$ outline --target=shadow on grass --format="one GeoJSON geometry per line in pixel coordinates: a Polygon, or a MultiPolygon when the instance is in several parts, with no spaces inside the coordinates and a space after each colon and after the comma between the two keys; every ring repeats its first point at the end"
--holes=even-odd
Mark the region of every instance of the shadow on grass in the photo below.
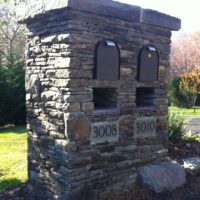
{"type": "Polygon", "coordinates": [[[9,179],[6,179],[2,181],[0,181],[0,193],[8,189],[14,188],[19,186],[23,184],[24,184],[21,180],[13,178],[9,179]]]}
{"type": "Polygon", "coordinates": [[[12,127],[6,128],[0,128],[0,134],[6,134],[10,133],[19,134],[23,134],[27,132],[26,126],[25,125],[21,125],[21,126],[12,127]]]}

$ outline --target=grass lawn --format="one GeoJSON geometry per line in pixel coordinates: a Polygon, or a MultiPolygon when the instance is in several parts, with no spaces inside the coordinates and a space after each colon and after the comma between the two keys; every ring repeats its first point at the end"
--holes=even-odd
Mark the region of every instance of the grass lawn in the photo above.
{"type": "Polygon", "coordinates": [[[7,189],[18,186],[23,183],[27,181],[27,134],[25,126],[20,126],[16,127],[3,129],[0,129],[0,192],[1,192],[7,189]]]}
{"type": "Polygon", "coordinates": [[[169,107],[169,111],[179,112],[183,114],[185,116],[200,116],[200,107],[196,107],[196,112],[194,112],[194,109],[179,108],[177,107],[169,107]]]}

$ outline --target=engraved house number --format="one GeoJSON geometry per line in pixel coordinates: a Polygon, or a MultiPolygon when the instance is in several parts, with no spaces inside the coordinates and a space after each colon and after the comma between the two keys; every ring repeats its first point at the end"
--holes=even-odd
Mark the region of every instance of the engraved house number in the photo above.
{"type": "Polygon", "coordinates": [[[91,143],[98,143],[107,141],[112,142],[117,141],[118,139],[119,132],[118,129],[118,122],[102,122],[100,123],[96,123],[92,124],[91,137],[91,143]]]}
{"type": "Polygon", "coordinates": [[[134,128],[134,132],[136,136],[145,135],[155,135],[156,133],[156,118],[148,117],[144,118],[140,118],[135,120],[134,128]]]}
{"type": "Polygon", "coordinates": [[[98,127],[99,126],[95,126],[93,127],[93,131],[94,133],[93,138],[97,138],[99,137],[101,138],[107,136],[107,137],[112,136],[118,135],[117,134],[117,126],[115,123],[114,125],[110,125],[104,126],[103,125],[98,127]]]}

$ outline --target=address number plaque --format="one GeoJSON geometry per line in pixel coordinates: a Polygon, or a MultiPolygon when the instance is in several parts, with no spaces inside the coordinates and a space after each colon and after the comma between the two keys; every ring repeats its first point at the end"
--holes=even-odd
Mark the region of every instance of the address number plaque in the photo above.
{"type": "Polygon", "coordinates": [[[142,118],[138,118],[135,120],[134,127],[134,134],[136,137],[139,136],[148,136],[155,135],[156,133],[156,118],[154,117],[146,117],[142,118]]]}
{"type": "Polygon", "coordinates": [[[91,129],[91,137],[90,139],[92,144],[100,143],[108,141],[109,142],[114,142],[118,141],[119,136],[118,123],[119,122],[102,122],[98,123],[93,123],[91,129]]]}

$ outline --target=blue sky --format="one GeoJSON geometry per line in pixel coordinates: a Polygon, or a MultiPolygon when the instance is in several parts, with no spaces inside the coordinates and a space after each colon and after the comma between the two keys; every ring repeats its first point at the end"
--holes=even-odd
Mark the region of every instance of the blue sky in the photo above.
{"type": "Polygon", "coordinates": [[[125,3],[136,5],[140,6],[144,8],[148,8],[152,9],[180,18],[182,21],[182,27],[181,32],[188,32],[186,33],[200,31],[200,11],[199,0],[116,0],[114,1],[119,1],[125,3]]]}

